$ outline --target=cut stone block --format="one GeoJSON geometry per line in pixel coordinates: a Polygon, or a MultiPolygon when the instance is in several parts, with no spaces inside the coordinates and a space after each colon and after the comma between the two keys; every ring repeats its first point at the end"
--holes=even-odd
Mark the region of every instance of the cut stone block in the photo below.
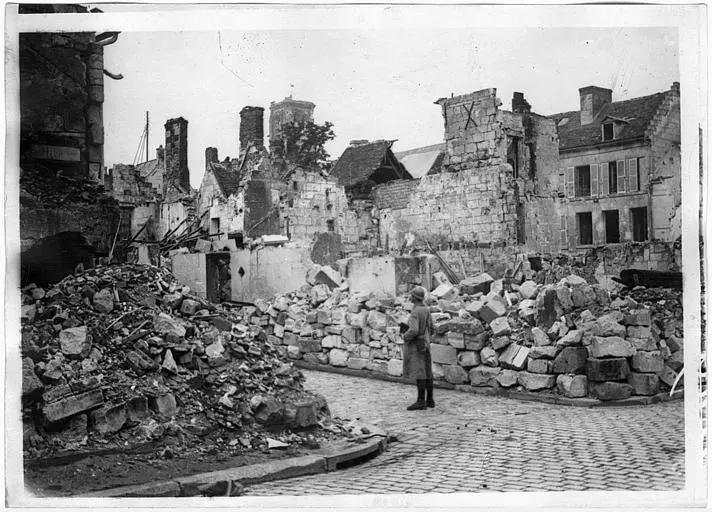
{"type": "Polygon", "coordinates": [[[109,406],[106,405],[90,413],[91,424],[93,425],[93,429],[102,434],[108,434],[117,432],[123,427],[127,420],[127,412],[125,404],[109,406]]]}
{"type": "Polygon", "coordinates": [[[555,386],[556,382],[556,375],[551,375],[532,373],[524,371],[518,373],[517,379],[519,384],[529,391],[538,391],[544,389],[549,389],[555,386]]]}
{"type": "Polygon", "coordinates": [[[659,386],[659,378],[657,374],[653,373],[640,373],[632,372],[628,378],[628,382],[633,388],[633,394],[638,395],[645,395],[649,396],[657,393],[659,386]]]}
{"type": "Polygon", "coordinates": [[[165,394],[149,398],[148,403],[149,408],[158,414],[169,417],[175,415],[179,411],[174,395],[170,392],[165,394]]]}
{"type": "Polygon", "coordinates": [[[519,287],[519,293],[523,299],[535,299],[538,294],[539,290],[538,289],[538,285],[533,281],[529,280],[522,283],[519,287]]]}
{"type": "Polygon", "coordinates": [[[480,357],[482,364],[487,366],[494,367],[499,366],[499,360],[498,355],[494,348],[490,347],[483,347],[480,353],[480,357]]]}
{"type": "Polygon", "coordinates": [[[476,335],[470,335],[466,334],[464,335],[465,345],[465,349],[474,351],[478,351],[482,350],[490,339],[490,334],[487,332],[483,332],[476,335]]]}
{"type": "Polygon", "coordinates": [[[639,338],[627,338],[627,340],[633,347],[637,351],[654,351],[658,350],[658,346],[654,339],[650,338],[645,339],[639,338]]]}
{"type": "Polygon", "coordinates": [[[469,372],[469,377],[470,385],[477,387],[495,386],[498,384],[496,379],[502,370],[496,367],[482,366],[472,368],[469,372]]]}
{"type": "Polygon", "coordinates": [[[511,344],[511,339],[507,336],[499,336],[501,337],[493,338],[491,339],[491,343],[492,347],[496,350],[500,350],[507,346],[511,344]]]}
{"type": "Polygon", "coordinates": [[[43,415],[47,422],[54,423],[64,420],[74,415],[103,405],[104,401],[101,389],[95,389],[78,394],[69,396],[45,405],[42,409],[43,415]]]}
{"type": "Polygon", "coordinates": [[[627,327],[627,333],[628,337],[635,338],[650,338],[652,335],[652,331],[650,326],[641,326],[631,325],[627,327]]]}
{"type": "Polygon", "coordinates": [[[554,359],[558,353],[563,348],[552,345],[548,346],[530,347],[529,357],[533,359],[554,359]]]}
{"type": "Polygon", "coordinates": [[[631,359],[631,367],[638,372],[645,373],[656,373],[662,371],[664,365],[663,362],[663,357],[659,351],[649,352],[642,351],[635,353],[631,359]]]}
{"type": "Polygon", "coordinates": [[[553,362],[549,360],[541,359],[529,359],[527,362],[527,370],[528,372],[540,374],[553,373],[553,362]]]}
{"type": "Polygon", "coordinates": [[[295,345],[288,345],[287,348],[287,354],[288,358],[293,359],[299,359],[302,357],[302,353],[300,347],[295,345]]]}
{"type": "Polygon", "coordinates": [[[480,318],[485,322],[489,324],[494,320],[499,317],[501,317],[506,314],[506,307],[503,303],[498,300],[490,300],[480,309],[479,314],[480,318]]]}
{"type": "Polygon", "coordinates": [[[527,358],[529,353],[529,349],[520,345],[514,344],[510,344],[499,357],[499,362],[501,367],[520,370],[525,367],[527,358]]]}
{"type": "MultiPolygon", "coordinates": [[[[684,354],[683,350],[679,350],[674,353],[665,361],[665,365],[668,366],[677,372],[678,372],[683,368],[684,364],[684,354]]],[[[656,370],[657,372],[662,370],[656,370]]]]}
{"type": "Polygon", "coordinates": [[[449,331],[447,334],[447,340],[448,344],[457,349],[464,349],[465,347],[464,334],[461,332],[457,332],[449,331]]]}
{"type": "Polygon", "coordinates": [[[457,359],[458,365],[464,368],[470,368],[481,364],[480,358],[477,352],[471,351],[463,351],[457,354],[457,359]]]}
{"type": "Polygon", "coordinates": [[[587,349],[583,347],[564,347],[554,360],[553,365],[553,373],[560,374],[585,373],[588,355],[587,349]]]}
{"type": "Polygon", "coordinates": [[[511,333],[511,328],[508,321],[506,317],[498,317],[489,324],[492,331],[492,335],[496,337],[501,336],[505,336],[511,333]]]}
{"type": "Polygon", "coordinates": [[[491,284],[495,281],[488,273],[483,273],[474,277],[469,277],[461,281],[459,285],[463,293],[470,295],[473,295],[477,293],[488,294],[491,288],[491,284]]]}
{"type": "Polygon", "coordinates": [[[337,335],[330,335],[324,337],[321,341],[321,347],[326,348],[343,348],[344,343],[341,336],[337,335]]]}
{"type": "Polygon", "coordinates": [[[369,327],[376,330],[384,332],[386,331],[387,324],[388,322],[386,314],[379,312],[380,311],[371,310],[368,314],[367,322],[369,327]]]}
{"type": "Polygon", "coordinates": [[[604,337],[614,336],[625,337],[626,333],[626,327],[617,322],[615,318],[611,313],[600,317],[596,320],[596,324],[598,327],[598,335],[604,337]]]}
{"type": "Polygon", "coordinates": [[[651,326],[651,311],[648,309],[638,309],[631,311],[625,315],[624,321],[626,325],[643,326],[651,326]]]}
{"type": "Polygon", "coordinates": [[[631,343],[617,336],[604,337],[594,336],[589,347],[591,356],[595,358],[616,357],[630,357],[636,352],[631,343]]]}
{"type": "Polygon", "coordinates": [[[93,305],[95,310],[100,313],[107,313],[111,312],[114,308],[114,295],[113,291],[107,288],[105,288],[93,295],[93,305]]]}
{"type": "Polygon", "coordinates": [[[619,358],[603,359],[589,358],[587,361],[587,376],[590,381],[606,381],[623,380],[627,378],[630,373],[630,369],[626,358],[619,358]]]}
{"type": "Polygon", "coordinates": [[[345,350],[335,348],[330,350],[329,355],[329,364],[333,366],[342,367],[346,366],[346,362],[348,358],[349,353],[345,350]]]}
{"type": "Polygon", "coordinates": [[[570,398],[578,398],[585,397],[587,393],[588,382],[586,377],[583,375],[570,375],[562,374],[557,376],[557,382],[556,382],[558,391],[563,395],[570,398]]]}
{"type": "Polygon", "coordinates": [[[538,327],[533,327],[531,331],[534,346],[545,346],[551,344],[551,340],[547,334],[543,330],[538,327]]]}
{"type": "Polygon", "coordinates": [[[445,380],[450,383],[455,384],[463,384],[468,382],[468,374],[466,370],[459,366],[455,365],[443,365],[442,368],[444,375],[445,380]]]}
{"type": "Polygon", "coordinates": [[[431,344],[430,348],[432,361],[438,363],[448,365],[457,365],[457,351],[453,346],[445,345],[431,344]]]}
{"type": "Polygon", "coordinates": [[[387,373],[392,376],[401,376],[403,367],[403,361],[399,359],[390,359],[387,364],[387,373]]]}
{"type": "Polygon", "coordinates": [[[34,363],[31,358],[27,357],[22,360],[22,398],[30,397],[34,397],[39,395],[44,387],[44,385],[34,371],[34,363]]]}
{"type": "MultiPolygon", "coordinates": [[[[678,373],[668,366],[664,366],[663,370],[658,374],[659,378],[664,383],[669,387],[672,387],[678,375],[678,373]]],[[[683,387],[683,383],[684,377],[680,379],[677,385],[678,388],[683,387]]]]}
{"type": "Polygon", "coordinates": [[[559,346],[573,346],[580,345],[583,337],[583,332],[579,330],[570,330],[562,337],[555,343],[559,346]]]}
{"type": "Polygon", "coordinates": [[[497,383],[501,386],[506,388],[511,387],[517,384],[518,380],[518,372],[510,369],[503,369],[496,378],[497,383]]]}
{"type": "Polygon", "coordinates": [[[368,359],[356,357],[348,357],[347,363],[347,367],[352,369],[361,370],[365,368],[368,364],[368,359]]]}
{"type": "Polygon", "coordinates": [[[434,297],[438,299],[453,300],[457,297],[458,294],[456,288],[449,284],[442,284],[429,293],[434,297]]]}
{"type": "Polygon", "coordinates": [[[632,394],[633,388],[630,384],[617,382],[602,382],[600,383],[596,382],[591,385],[590,392],[593,397],[604,401],[628,399],[632,394]]]}
{"type": "Polygon", "coordinates": [[[82,354],[87,354],[91,349],[91,343],[86,326],[81,326],[61,330],[59,336],[60,346],[63,354],[70,357],[76,357],[82,354]]]}

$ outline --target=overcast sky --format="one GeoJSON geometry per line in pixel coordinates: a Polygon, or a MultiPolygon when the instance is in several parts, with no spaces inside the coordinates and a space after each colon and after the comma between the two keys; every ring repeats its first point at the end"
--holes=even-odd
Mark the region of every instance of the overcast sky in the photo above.
{"type": "Polygon", "coordinates": [[[337,158],[352,139],[398,139],[394,147],[396,151],[442,142],[444,128],[440,108],[432,103],[439,98],[495,86],[504,108],[510,109],[513,91],[522,91],[535,112],[546,115],[579,108],[578,87],[597,85],[613,89],[613,101],[665,91],[678,77],[677,30],[669,28],[496,28],[463,29],[299,30],[195,32],[122,32],[117,43],[105,48],[105,69],[124,76],[123,81],[105,80],[104,122],[106,135],[105,164],[132,163],[144,125],[146,110],[150,111],[150,158],[154,158],[155,148],[164,143],[164,123],[169,118],[182,116],[189,121],[188,137],[191,184],[197,189],[203,176],[205,147],[218,147],[220,158],[237,156],[239,112],[246,104],[265,107],[265,136],[270,103],[289,95],[316,103],[315,121],[332,121],[337,138],[326,147],[333,158],[337,158]]]}

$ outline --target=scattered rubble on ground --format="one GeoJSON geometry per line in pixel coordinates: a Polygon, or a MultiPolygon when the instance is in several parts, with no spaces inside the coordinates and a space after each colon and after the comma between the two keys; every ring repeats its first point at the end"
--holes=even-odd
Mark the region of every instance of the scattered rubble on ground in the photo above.
{"type": "MultiPolygon", "coordinates": [[[[482,274],[451,285],[443,274],[436,277],[436,285],[426,301],[431,307],[436,332],[431,348],[435,378],[457,386],[503,388],[559,394],[571,398],[591,397],[603,400],[625,399],[633,395],[652,395],[669,390],[683,364],[681,290],[639,287],[612,292],[573,273],[554,284],[542,285],[532,280],[516,283],[482,274]]],[[[264,327],[269,339],[287,357],[309,363],[358,370],[397,377],[401,375],[402,339],[398,325],[405,322],[412,305],[406,296],[349,293],[347,284],[334,270],[316,266],[307,276],[308,283],[295,292],[279,296],[268,302],[259,302],[252,321],[264,327]]]]}
{"type": "Polygon", "coordinates": [[[234,307],[210,304],[179,285],[166,269],[140,265],[98,267],[69,276],[47,290],[31,285],[22,289],[23,423],[26,461],[61,453],[130,446],[171,437],[179,442],[171,451],[231,454],[294,445],[314,448],[326,440],[356,436],[346,427],[331,419],[324,398],[302,389],[303,375],[280,355],[267,336],[257,306],[234,307]]]}

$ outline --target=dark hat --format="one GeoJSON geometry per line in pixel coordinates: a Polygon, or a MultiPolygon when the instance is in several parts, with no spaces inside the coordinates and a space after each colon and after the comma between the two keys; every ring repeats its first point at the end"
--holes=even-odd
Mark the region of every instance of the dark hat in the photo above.
{"type": "Polygon", "coordinates": [[[411,290],[411,298],[416,299],[423,301],[425,297],[425,290],[423,287],[417,286],[411,290]]]}

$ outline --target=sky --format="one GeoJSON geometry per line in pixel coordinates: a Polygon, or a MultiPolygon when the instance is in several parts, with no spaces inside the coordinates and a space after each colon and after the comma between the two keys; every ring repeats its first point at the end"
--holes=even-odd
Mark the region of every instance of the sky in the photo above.
{"type": "Polygon", "coordinates": [[[218,147],[220,158],[238,155],[239,110],[248,105],[265,107],[265,136],[268,131],[269,104],[292,94],[295,99],[315,102],[315,122],[330,121],[337,137],[326,146],[332,158],[338,158],[351,139],[396,139],[395,152],[442,142],[444,129],[440,107],[433,103],[439,98],[494,87],[505,108],[509,110],[513,91],[523,92],[535,112],[546,115],[579,108],[578,88],[590,85],[612,88],[614,101],[665,91],[679,78],[677,32],[675,28],[571,28],[476,27],[470,28],[395,28],[379,29],[122,32],[115,44],[105,47],[105,69],[125,76],[121,81],[105,78],[105,164],[133,163],[145,122],[145,111],[150,111],[149,157],[155,158],[155,148],[164,143],[164,122],[179,115],[188,120],[188,152],[192,186],[197,189],[203,176],[205,147],[218,147]]]}

